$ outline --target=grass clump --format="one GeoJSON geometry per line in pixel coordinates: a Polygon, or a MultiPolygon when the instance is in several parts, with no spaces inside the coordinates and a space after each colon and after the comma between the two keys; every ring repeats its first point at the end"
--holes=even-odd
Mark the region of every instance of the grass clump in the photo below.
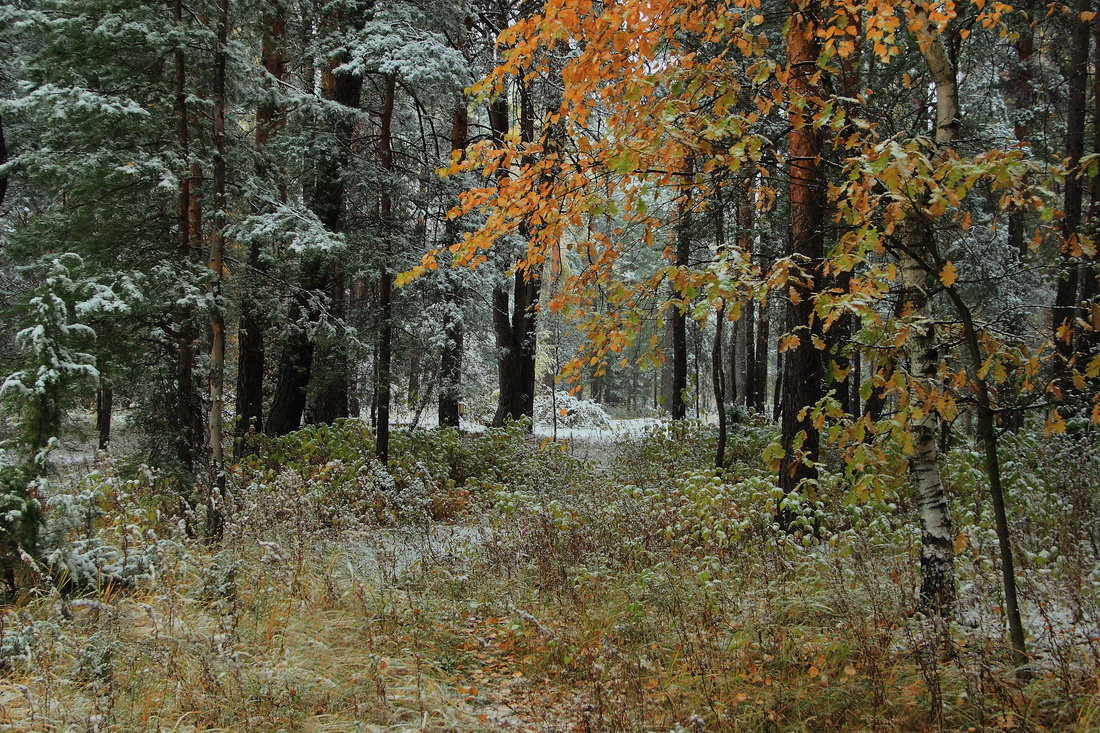
{"type": "MultiPolygon", "coordinates": [[[[773,518],[781,496],[752,450],[720,473],[710,466],[708,429],[698,425],[664,426],[618,446],[617,455],[605,465],[585,464],[528,436],[520,425],[472,436],[449,430],[398,432],[388,468],[374,462],[370,431],[352,420],[270,441],[236,468],[223,547],[191,539],[168,490],[149,472],[123,480],[109,468],[70,484],[80,501],[59,502],[47,512],[69,517],[56,546],[78,548],[91,537],[114,553],[93,582],[54,584],[0,615],[0,723],[12,729],[431,730],[579,729],[584,730],[1090,730],[1100,718],[1097,571],[1091,458],[1072,476],[1052,469],[1080,449],[1024,434],[1008,439],[1015,459],[1007,468],[1021,553],[1021,585],[1037,675],[1027,684],[1015,679],[1004,635],[989,515],[973,455],[961,447],[947,458],[945,475],[958,499],[960,617],[940,623],[917,614],[919,536],[902,493],[856,500],[841,477],[825,475],[817,496],[797,502],[807,513],[803,530],[782,533],[773,518]]],[[[742,439],[754,448],[767,445],[767,427],[750,425],[742,439]]]]}

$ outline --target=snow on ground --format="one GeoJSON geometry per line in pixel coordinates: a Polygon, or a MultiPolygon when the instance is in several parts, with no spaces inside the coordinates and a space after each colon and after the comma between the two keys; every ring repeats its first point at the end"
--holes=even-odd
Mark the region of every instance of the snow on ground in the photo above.
{"type": "Polygon", "coordinates": [[[359,559],[358,564],[352,568],[364,578],[378,582],[380,588],[393,586],[417,563],[430,563],[436,566],[460,563],[465,553],[489,540],[489,527],[472,525],[433,524],[426,526],[409,525],[366,532],[350,541],[348,546],[359,559]]]}

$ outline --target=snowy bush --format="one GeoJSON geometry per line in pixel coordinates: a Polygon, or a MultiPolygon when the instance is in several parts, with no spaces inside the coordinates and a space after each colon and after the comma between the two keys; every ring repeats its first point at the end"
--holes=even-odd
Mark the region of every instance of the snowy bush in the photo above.
{"type": "Polygon", "coordinates": [[[149,513],[142,505],[155,485],[155,476],[145,471],[137,478],[126,480],[93,472],[76,486],[50,495],[45,500],[44,522],[40,536],[40,555],[60,585],[99,591],[107,586],[128,587],[153,581],[168,556],[181,548],[176,541],[160,537],[151,525],[149,513]]]}
{"type": "Polygon", "coordinates": [[[577,398],[567,392],[558,391],[555,396],[540,396],[534,402],[535,421],[548,424],[553,422],[556,412],[558,425],[571,428],[605,428],[610,426],[610,418],[602,406],[594,402],[577,398]]]}

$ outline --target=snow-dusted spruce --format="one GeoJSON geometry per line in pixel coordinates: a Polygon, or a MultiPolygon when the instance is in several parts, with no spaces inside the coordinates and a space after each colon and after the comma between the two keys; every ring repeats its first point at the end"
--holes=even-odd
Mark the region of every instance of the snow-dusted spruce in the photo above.
{"type": "Polygon", "coordinates": [[[18,434],[4,449],[8,465],[0,465],[0,565],[10,589],[16,589],[16,569],[24,564],[25,557],[38,555],[38,532],[41,519],[40,497],[48,494],[49,454],[57,445],[66,408],[77,388],[91,386],[99,376],[92,355],[82,350],[94,339],[95,334],[87,325],[73,322],[70,304],[82,288],[72,272],[83,263],[77,255],[69,254],[50,258],[43,263],[42,283],[26,305],[26,326],[17,335],[22,361],[21,368],[6,377],[0,387],[0,400],[18,416],[18,434]]]}

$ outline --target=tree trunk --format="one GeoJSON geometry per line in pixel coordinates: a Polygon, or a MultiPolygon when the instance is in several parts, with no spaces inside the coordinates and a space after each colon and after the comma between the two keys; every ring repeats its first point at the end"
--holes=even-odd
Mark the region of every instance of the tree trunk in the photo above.
{"type": "Polygon", "coordinates": [[[978,436],[982,443],[985,467],[990,486],[991,502],[993,506],[1005,602],[1005,614],[1008,622],[1014,662],[1019,676],[1025,678],[1031,676],[1026,666],[1028,661],[1025,635],[1019,610],[1013,558],[997,445],[997,431],[994,419],[994,406],[986,380],[979,372],[982,356],[978,333],[970,310],[954,288],[950,287],[945,290],[952,301],[963,324],[963,335],[969,358],[967,365],[968,375],[975,386],[978,417],[977,424],[978,436]]]}
{"type": "Polygon", "coordinates": [[[755,390],[752,399],[752,406],[760,413],[766,413],[766,398],[768,379],[768,368],[769,356],[773,348],[770,342],[770,324],[769,301],[767,297],[756,304],[758,312],[754,366],[755,374],[754,378],[755,390]]]}
{"type": "Polygon", "coordinates": [[[102,451],[108,450],[110,444],[113,407],[113,390],[109,383],[102,382],[96,396],[96,420],[98,436],[98,448],[102,451]]]}
{"type": "MultiPolygon", "coordinates": [[[[392,333],[392,274],[388,260],[391,255],[389,233],[393,231],[392,212],[392,202],[389,190],[383,185],[379,201],[379,218],[382,223],[383,237],[386,247],[379,276],[379,322],[380,326],[376,375],[377,397],[376,457],[383,464],[388,464],[389,448],[391,391],[392,333]]],[[[396,93],[396,75],[391,73],[385,76],[383,92],[378,148],[379,158],[382,169],[388,172],[394,168],[392,144],[392,124],[396,93]]]]}
{"type": "MultiPolygon", "coordinates": [[[[1093,254],[1082,264],[1081,301],[1082,317],[1088,325],[1082,332],[1078,349],[1080,362],[1087,364],[1100,350],[1100,269],[1097,256],[1093,254]]],[[[1093,115],[1094,153],[1100,154],[1100,13],[1094,18],[1093,34],[1094,38],[1093,115]]],[[[1090,180],[1090,198],[1086,230],[1094,241],[1100,241],[1100,178],[1094,177],[1090,180]]]]}
{"type": "MultiPolygon", "coordinates": [[[[954,535],[947,498],[938,465],[940,417],[936,409],[928,409],[910,422],[914,450],[909,460],[922,532],[921,570],[922,574],[921,599],[925,609],[946,617],[954,612],[956,596],[953,547],[954,535]]],[[[937,383],[939,359],[936,332],[928,293],[934,286],[928,266],[935,248],[934,233],[920,208],[910,212],[903,233],[904,241],[899,261],[903,291],[901,301],[902,314],[912,319],[913,323],[905,348],[912,379],[930,389],[937,383]]],[[[947,53],[942,37],[923,39],[922,52],[935,87],[935,143],[941,152],[954,141],[960,124],[956,71],[947,53]]]]}
{"type": "MultiPolygon", "coordinates": [[[[319,291],[328,290],[331,299],[338,292],[334,307],[340,313],[344,288],[342,267],[324,262],[321,255],[312,255],[303,261],[301,278],[288,319],[290,327],[282,342],[277,370],[275,390],[265,430],[267,434],[275,436],[295,431],[301,427],[311,384],[320,396],[313,400],[312,411],[321,416],[346,416],[348,412],[348,380],[345,354],[339,349],[319,354],[315,344],[302,320],[313,320],[318,316],[311,312],[311,297],[319,291]],[[324,380],[314,380],[313,375],[319,366],[327,372],[324,380]]],[[[342,123],[337,130],[338,147],[319,167],[309,206],[329,231],[342,232],[344,225],[344,204],[345,188],[342,177],[347,163],[346,143],[354,133],[350,123],[342,123]]],[[[321,72],[321,96],[353,109],[359,106],[362,78],[351,74],[335,74],[338,60],[330,60],[321,72]]]]}
{"type": "MultiPolygon", "coordinates": [[[[833,390],[835,397],[846,414],[855,414],[856,409],[853,405],[851,384],[854,380],[858,384],[858,375],[851,376],[853,364],[849,355],[852,344],[853,326],[856,321],[852,313],[844,313],[834,323],[827,333],[828,353],[831,362],[829,372],[828,388],[833,390]]],[[[836,275],[833,281],[833,288],[842,294],[848,291],[852,276],[852,271],[845,271],[836,275]]]]}
{"type": "MultiPolygon", "coordinates": [[[[0,117],[0,168],[8,162],[8,154],[3,125],[2,117],[0,117]]],[[[0,174],[0,207],[4,202],[8,185],[9,174],[6,171],[0,174]]]]}
{"type": "Polygon", "coordinates": [[[862,353],[857,343],[853,349],[851,361],[851,372],[847,381],[848,385],[848,412],[853,416],[858,416],[862,414],[862,408],[860,394],[860,389],[862,382],[862,353]]]}
{"type": "MultiPolygon", "coordinates": [[[[307,389],[309,419],[313,422],[328,423],[349,415],[350,373],[347,346],[343,341],[332,339],[313,345],[312,371],[307,389]]],[[[348,165],[348,152],[354,137],[354,124],[345,118],[336,127],[336,148],[322,168],[322,179],[315,194],[314,208],[329,231],[342,232],[345,226],[345,187],[343,177],[348,165]]],[[[321,80],[322,96],[347,108],[356,109],[360,104],[362,81],[360,76],[348,73],[336,74],[337,60],[331,60],[323,70],[321,80]]],[[[347,287],[343,261],[338,260],[328,265],[326,274],[319,286],[327,291],[330,313],[336,321],[343,321],[346,315],[347,287]]]]}
{"type": "Polygon", "coordinates": [[[1056,373],[1062,373],[1074,354],[1080,283],[1079,262],[1073,251],[1082,222],[1083,182],[1077,170],[1084,151],[1084,139],[1086,119],[1086,95],[1090,33],[1089,22],[1078,16],[1090,10],[1090,0],[1077,0],[1075,12],[1070,15],[1071,30],[1066,123],[1066,144],[1065,155],[1070,172],[1065,181],[1063,195],[1063,215],[1060,228],[1063,241],[1061,248],[1060,269],[1052,315],[1053,339],[1060,363],[1056,367],[1056,373]]]}
{"type": "MultiPolygon", "coordinates": [[[[265,325],[261,308],[254,294],[256,286],[253,282],[252,289],[243,299],[238,334],[238,355],[236,393],[237,437],[235,452],[238,457],[250,451],[248,436],[263,430],[263,383],[265,368],[265,325]]],[[[278,82],[284,80],[286,67],[283,51],[283,43],[286,32],[286,16],[284,7],[277,2],[264,16],[264,31],[261,46],[261,62],[266,72],[278,82]]],[[[283,125],[284,111],[274,100],[280,93],[277,86],[270,91],[271,98],[261,103],[257,109],[255,139],[260,158],[257,173],[262,180],[270,180],[270,172],[264,157],[267,153],[265,148],[273,134],[283,125]]],[[[248,273],[251,279],[262,272],[261,248],[258,242],[250,242],[248,256],[248,273]]],[[[285,192],[280,189],[280,198],[285,200],[285,192]]]]}
{"type": "MultiPolygon", "coordinates": [[[[737,376],[738,384],[735,389],[738,404],[743,404],[747,409],[752,408],[759,375],[756,365],[758,357],[756,332],[758,317],[756,304],[753,300],[744,304],[739,328],[737,332],[740,342],[738,349],[739,366],[737,376]]],[[[739,228],[738,245],[741,254],[751,262],[754,248],[754,233],[756,222],[756,211],[754,197],[750,179],[745,181],[744,190],[740,192],[738,203],[738,224],[739,228]]]]}
{"type": "MultiPolygon", "coordinates": [[[[791,253],[801,271],[790,284],[791,297],[787,309],[787,331],[798,338],[797,344],[785,351],[781,421],[781,440],[784,452],[779,471],[779,484],[785,495],[795,490],[805,481],[814,481],[818,478],[819,434],[804,408],[817,404],[823,396],[822,356],[814,342],[822,339],[820,319],[815,318],[813,297],[820,284],[820,271],[824,250],[823,230],[826,201],[826,183],[821,159],[822,147],[820,135],[812,120],[819,88],[817,61],[821,50],[817,36],[819,4],[816,0],[792,1],[788,34],[788,60],[791,72],[789,92],[794,100],[804,102],[790,106],[791,130],[788,136],[790,156],[791,253]]],[[[778,518],[782,526],[788,526],[794,517],[790,511],[780,511],[778,518]]]]}
{"type": "Polygon", "coordinates": [[[215,57],[213,81],[214,191],[214,230],[212,235],[208,263],[212,276],[210,288],[212,303],[210,321],[210,355],[208,437],[210,452],[211,488],[208,497],[207,536],[216,539],[221,537],[224,520],[222,502],[225,492],[223,437],[223,413],[225,350],[224,315],[222,297],[222,284],[224,271],[226,212],[226,141],[225,124],[226,102],[226,67],[229,0],[218,0],[215,57]]]}
{"type": "MultiPolygon", "coordinates": [[[[198,333],[192,322],[193,313],[189,311],[180,315],[180,331],[177,339],[174,370],[174,393],[169,410],[169,438],[174,444],[174,456],[181,470],[187,475],[194,470],[203,438],[201,401],[195,385],[194,371],[198,346],[198,333]]],[[[197,161],[188,161],[186,173],[180,174],[177,215],[177,234],[180,257],[186,265],[199,256],[203,246],[201,195],[202,171],[197,161]]],[[[187,107],[186,62],[183,49],[179,48],[174,52],[175,72],[175,98],[177,139],[183,159],[189,159],[189,131],[190,121],[187,107]]],[[[174,20],[178,30],[183,31],[183,11],[182,0],[174,0],[174,20]]]]}
{"type": "MultiPolygon", "coordinates": [[[[686,417],[687,365],[688,360],[687,347],[687,302],[680,302],[675,305],[670,316],[672,355],[672,374],[670,414],[673,420],[681,420],[686,417]]],[[[674,265],[681,270],[686,270],[690,266],[691,236],[691,179],[694,168],[693,162],[689,156],[684,163],[684,183],[680,192],[676,230],[676,244],[674,265]]],[[[674,300],[683,301],[683,296],[679,288],[673,283],[671,291],[671,295],[674,300]]]]}
{"type": "MultiPolygon", "coordinates": [[[[947,499],[938,464],[939,413],[931,409],[909,423],[914,449],[909,458],[922,534],[921,572],[922,576],[921,601],[926,608],[944,617],[950,616],[955,608],[954,535],[947,499]]],[[[925,386],[933,385],[937,377],[939,360],[935,332],[927,290],[931,287],[930,277],[918,258],[927,250],[924,224],[913,213],[913,220],[907,224],[906,245],[900,258],[901,278],[903,286],[903,312],[915,321],[905,347],[912,377],[925,386]]]]}
{"type": "MultiPolygon", "coordinates": [[[[1033,58],[1034,52],[1034,35],[1031,14],[1034,0],[1020,0],[1016,6],[1016,10],[1026,14],[1020,26],[1019,34],[1015,42],[1016,60],[1011,72],[1009,95],[1015,108],[1016,120],[1014,126],[1014,134],[1018,143],[1029,144],[1031,133],[1030,116],[1035,103],[1033,58]]],[[[1025,217],[1027,212],[1013,205],[1008,213],[1008,246],[1022,257],[1027,254],[1028,248],[1024,235],[1025,217]]]]}
{"type": "MultiPolygon", "coordinates": [[[[307,394],[306,420],[307,424],[330,424],[336,420],[349,416],[350,377],[347,351],[344,343],[329,343],[323,348],[316,348],[307,394]]],[[[337,322],[345,321],[347,299],[346,278],[341,264],[337,263],[330,267],[325,283],[328,297],[330,316],[337,322]]]]}
{"type": "Polygon", "coordinates": [[[715,401],[718,417],[718,432],[715,459],[715,466],[721,471],[724,467],[726,442],[727,438],[727,405],[723,379],[722,358],[723,330],[725,318],[725,303],[720,300],[716,315],[716,321],[714,341],[712,352],[712,379],[715,401]]]}
{"type": "MultiPolygon", "coordinates": [[[[458,427],[461,419],[459,405],[461,394],[462,366],[464,346],[464,327],[461,310],[461,286],[448,276],[445,313],[443,325],[445,338],[440,357],[440,382],[438,400],[438,421],[440,425],[458,427]]],[[[451,146],[452,156],[464,154],[468,138],[469,116],[465,102],[460,102],[452,112],[451,146]]],[[[457,243],[460,237],[458,222],[449,218],[445,225],[445,239],[448,246],[457,243]]]]}
{"type": "MultiPolygon", "coordinates": [[[[506,284],[500,283],[493,289],[492,308],[495,338],[498,349],[498,371],[499,393],[497,409],[492,422],[493,426],[500,426],[511,419],[532,418],[535,387],[536,309],[539,298],[539,286],[536,273],[518,269],[513,276],[511,313],[509,317],[509,298],[506,284]]],[[[506,99],[500,98],[490,104],[490,123],[494,140],[498,145],[502,144],[508,129],[508,111],[506,99]]],[[[525,142],[533,141],[534,125],[532,102],[526,88],[521,86],[521,116],[520,125],[521,139],[525,142]]],[[[526,230],[521,227],[520,235],[526,237],[526,230]]]]}
{"type": "Polygon", "coordinates": [[[310,294],[324,286],[325,274],[319,261],[313,259],[304,265],[303,275],[289,314],[290,329],[283,339],[279,357],[276,378],[276,385],[267,421],[264,427],[267,435],[279,436],[298,430],[301,426],[306,404],[307,390],[312,371],[314,352],[313,342],[304,325],[297,322],[312,317],[309,313],[310,294]]]}

